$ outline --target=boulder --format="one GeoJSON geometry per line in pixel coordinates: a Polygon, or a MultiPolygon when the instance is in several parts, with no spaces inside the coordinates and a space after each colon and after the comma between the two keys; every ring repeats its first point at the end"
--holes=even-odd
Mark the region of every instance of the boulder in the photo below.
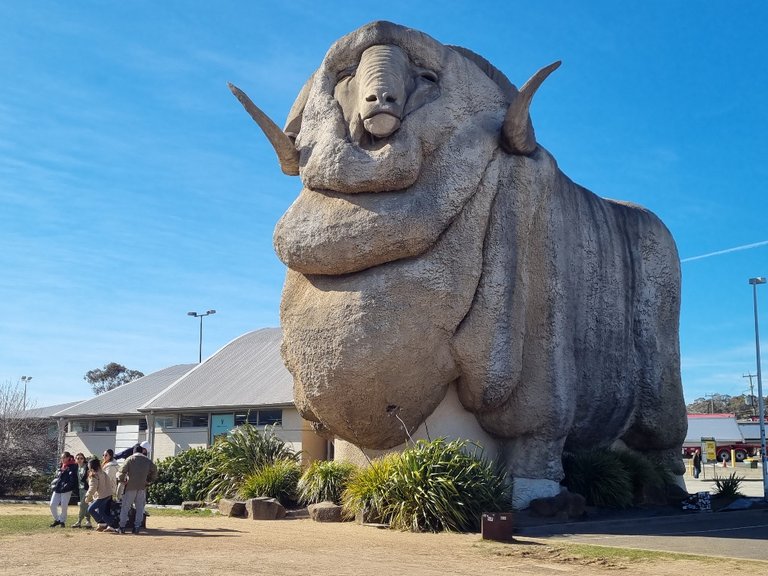
{"type": "Polygon", "coordinates": [[[248,514],[253,520],[274,520],[283,519],[286,515],[286,510],[277,499],[266,497],[259,497],[249,499],[244,503],[248,514]]]}
{"type": "Polygon", "coordinates": [[[312,504],[307,507],[310,517],[317,522],[342,522],[342,507],[329,501],[323,501],[323,502],[312,504]]]}
{"type": "Polygon", "coordinates": [[[205,507],[205,502],[201,501],[184,501],[181,505],[181,510],[190,510],[197,509],[205,507]]]}
{"type": "Polygon", "coordinates": [[[245,503],[246,502],[226,499],[219,500],[218,508],[221,515],[231,517],[246,517],[246,508],[245,503]]]}

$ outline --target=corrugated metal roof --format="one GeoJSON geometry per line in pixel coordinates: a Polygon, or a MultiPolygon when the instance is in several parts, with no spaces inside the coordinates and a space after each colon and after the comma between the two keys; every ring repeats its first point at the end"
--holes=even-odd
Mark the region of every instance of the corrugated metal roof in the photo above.
{"type": "Polygon", "coordinates": [[[696,443],[700,442],[702,437],[712,437],[721,442],[743,442],[742,435],[734,415],[729,415],[716,414],[712,415],[688,415],[688,430],[685,441],[687,443],[696,443]]]}
{"type": "Polygon", "coordinates": [[[23,412],[22,415],[29,418],[48,418],[52,417],[57,413],[68,408],[75,406],[83,402],[82,400],[78,400],[78,401],[63,403],[55,405],[31,408],[23,412]]]}
{"type": "Polygon", "coordinates": [[[208,408],[283,405],[293,403],[293,380],[283,363],[280,354],[282,331],[278,328],[265,328],[242,335],[226,345],[174,384],[141,407],[142,412],[153,410],[178,410],[192,408],[208,408]]]}
{"type": "Polygon", "coordinates": [[[138,408],[168,387],[197,365],[193,364],[182,364],[166,368],[144,376],[57,413],[56,416],[74,417],[79,416],[106,416],[115,415],[138,414],[138,408]]]}

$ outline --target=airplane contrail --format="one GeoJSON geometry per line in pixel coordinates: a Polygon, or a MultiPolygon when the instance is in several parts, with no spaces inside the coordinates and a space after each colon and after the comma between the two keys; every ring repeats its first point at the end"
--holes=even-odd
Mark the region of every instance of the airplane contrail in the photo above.
{"type": "Polygon", "coordinates": [[[710,257],[729,253],[737,251],[745,250],[768,245],[768,240],[759,242],[740,246],[722,250],[702,255],[681,259],[681,263],[702,259],[710,257]]]}

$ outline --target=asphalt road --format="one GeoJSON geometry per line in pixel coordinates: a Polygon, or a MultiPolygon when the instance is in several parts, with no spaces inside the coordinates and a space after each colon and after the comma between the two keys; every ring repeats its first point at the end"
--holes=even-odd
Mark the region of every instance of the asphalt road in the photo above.
{"type": "Polygon", "coordinates": [[[618,520],[577,522],[565,524],[527,527],[517,532],[520,536],[589,544],[695,554],[768,561],[768,507],[741,511],[707,513],[697,512],[661,517],[642,517],[618,520]]]}

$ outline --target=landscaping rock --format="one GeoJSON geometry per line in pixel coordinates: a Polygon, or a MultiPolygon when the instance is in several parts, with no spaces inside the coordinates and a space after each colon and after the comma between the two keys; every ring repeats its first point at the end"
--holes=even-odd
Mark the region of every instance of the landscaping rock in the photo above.
{"type": "Polygon", "coordinates": [[[255,520],[274,520],[283,519],[286,515],[286,510],[277,499],[265,497],[258,497],[247,500],[245,504],[248,515],[255,520]]]}
{"type": "Polygon", "coordinates": [[[245,502],[226,499],[219,500],[218,509],[221,515],[231,517],[244,517],[247,515],[245,502]]]}
{"type": "Polygon", "coordinates": [[[342,522],[342,507],[329,501],[325,501],[316,504],[312,504],[307,507],[310,517],[317,522],[342,522]]]}
{"type": "Polygon", "coordinates": [[[286,511],[286,519],[302,519],[309,518],[309,514],[307,508],[306,507],[302,508],[296,509],[286,511]]]}
{"type": "Polygon", "coordinates": [[[205,507],[205,502],[201,501],[184,501],[181,505],[181,510],[190,510],[197,509],[205,507]]]}

